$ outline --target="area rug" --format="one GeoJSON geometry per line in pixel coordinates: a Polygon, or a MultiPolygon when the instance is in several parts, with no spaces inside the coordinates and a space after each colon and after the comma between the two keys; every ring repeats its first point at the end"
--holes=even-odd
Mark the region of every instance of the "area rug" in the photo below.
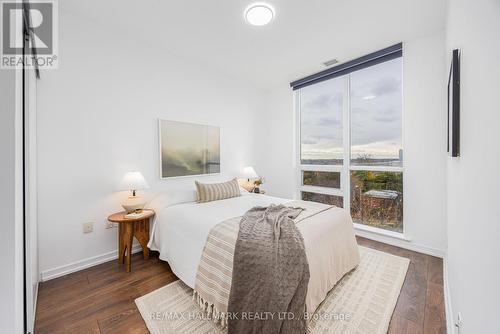
{"type": "MultiPolygon", "coordinates": [[[[408,269],[409,263],[408,259],[364,247],[359,247],[360,251],[361,261],[358,267],[346,275],[329,293],[325,300],[310,318],[309,323],[309,332],[315,334],[337,333],[362,334],[378,334],[387,333],[390,321],[408,269]]],[[[134,300],[151,334],[200,334],[205,333],[224,334],[228,331],[206,317],[192,298],[192,290],[179,280],[134,300]]]]}

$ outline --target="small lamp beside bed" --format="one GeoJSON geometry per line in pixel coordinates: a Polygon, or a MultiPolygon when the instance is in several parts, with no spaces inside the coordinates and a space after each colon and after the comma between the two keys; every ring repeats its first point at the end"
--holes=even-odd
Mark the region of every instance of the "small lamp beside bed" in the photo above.
{"type": "Polygon", "coordinates": [[[244,178],[246,178],[249,183],[250,181],[250,179],[254,179],[259,177],[253,167],[249,166],[243,168],[241,177],[244,178]]]}
{"type": "Polygon", "coordinates": [[[124,208],[127,213],[138,212],[142,211],[146,203],[144,198],[136,194],[137,191],[149,188],[149,186],[147,182],[141,173],[137,171],[133,171],[125,174],[119,186],[119,190],[128,190],[132,192],[132,196],[128,197],[126,201],[122,203],[122,207],[124,208]]]}
{"type": "Polygon", "coordinates": [[[249,166],[243,168],[240,176],[242,179],[246,179],[246,183],[241,186],[250,192],[254,192],[255,188],[254,182],[250,180],[259,178],[258,174],[256,172],[253,167],[249,166]]]}

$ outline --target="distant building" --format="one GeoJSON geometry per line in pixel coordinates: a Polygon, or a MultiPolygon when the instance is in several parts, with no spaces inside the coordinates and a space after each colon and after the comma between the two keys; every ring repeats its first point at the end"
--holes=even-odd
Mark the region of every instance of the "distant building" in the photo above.
{"type": "Polygon", "coordinates": [[[399,195],[397,191],[391,190],[375,190],[373,189],[363,193],[363,196],[382,199],[396,199],[399,195]]]}
{"type": "Polygon", "coordinates": [[[361,194],[361,217],[363,221],[369,222],[375,222],[380,225],[396,226],[399,222],[400,210],[400,206],[398,202],[399,192],[392,190],[378,190],[372,189],[361,194]]]}

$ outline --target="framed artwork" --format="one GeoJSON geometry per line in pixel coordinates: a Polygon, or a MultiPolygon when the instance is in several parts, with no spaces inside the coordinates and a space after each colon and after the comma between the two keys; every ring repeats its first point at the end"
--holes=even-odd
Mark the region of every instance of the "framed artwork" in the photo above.
{"type": "Polygon", "coordinates": [[[448,113],[447,117],[448,121],[447,138],[447,150],[452,157],[460,157],[460,51],[456,49],[453,51],[448,83],[448,113]]]}
{"type": "Polygon", "coordinates": [[[165,120],[159,119],[159,137],[160,159],[160,177],[165,178],[212,174],[220,173],[220,128],[215,126],[165,120]]]}

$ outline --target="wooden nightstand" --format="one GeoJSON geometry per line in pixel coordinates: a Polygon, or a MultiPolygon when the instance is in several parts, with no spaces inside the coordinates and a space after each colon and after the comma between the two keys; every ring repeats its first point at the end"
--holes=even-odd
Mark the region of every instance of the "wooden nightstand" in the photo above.
{"type": "Polygon", "coordinates": [[[145,260],[149,259],[149,250],[147,246],[149,239],[149,232],[150,220],[155,214],[153,210],[145,210],[143,211],[148,214],[139,218],[125,218],[126,212],[120,212],[109,216],[108,220],[119,224],[119,237],[118,235],[119,243],[119,263],[123,264],[126,258],[127,261],[126,266],[126,271],[131,272],[131,259],[132,245],[134,236],[139,242],[143,251],[143,255],[145,260]]]}

